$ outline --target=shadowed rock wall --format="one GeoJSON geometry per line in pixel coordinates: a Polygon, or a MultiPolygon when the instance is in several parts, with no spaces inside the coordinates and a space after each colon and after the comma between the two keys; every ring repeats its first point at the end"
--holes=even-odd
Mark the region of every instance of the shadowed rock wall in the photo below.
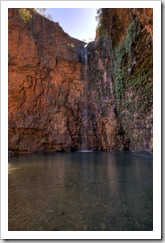
{"type": "MultiPolygon", "coordinates": [[[[118,144],[115,148],[143,151],[152,151],[153,147],[152,141],[153,135],[152,128],[153,130],[153,64],[152,25],[152,9],[103,9],[100,18],[100,25],[98,29],[96,42],[90,44],[89,71],[90,82],[89,83],[90,101],[97,106],[96,114],[98,110],[102,112],[100,119],[104,125],[105,133],[100,132],[100,136],[105,138],[110,142],[105,145],[108,149],[112,139],[113,144],[118,144]]],[[[95,116],[99,117],[99,113],[95,116]]]]}

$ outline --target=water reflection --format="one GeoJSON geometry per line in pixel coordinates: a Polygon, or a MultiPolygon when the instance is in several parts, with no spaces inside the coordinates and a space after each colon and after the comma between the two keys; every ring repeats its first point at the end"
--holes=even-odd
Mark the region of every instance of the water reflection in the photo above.
{"type": "Polygon", "coordinates": [[[152,184],[153,175],[152,170],[152,156],[147,155],[145,156],[129,152],[92,152],[90,153],[61,153],[41,155],[24,155],[12,158],[9,158],[9,230],[105,230],[152,230],[153,208],[152,197],[153,193],[152,184]]]}

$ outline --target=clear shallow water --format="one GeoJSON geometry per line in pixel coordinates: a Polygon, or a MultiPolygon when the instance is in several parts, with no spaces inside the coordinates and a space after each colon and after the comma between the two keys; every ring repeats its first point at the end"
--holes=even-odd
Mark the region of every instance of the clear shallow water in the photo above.
{"type": "Polygon", "coordinates": [[[127,152],[85,152],[81,153],[76,152],[72,153],[65,153],[45,154],[25,155],[9,158],[9,195],[8,199],[9,211],[9,230],[40,231],[72,230],[109,231],[139,231],[153,230],[153,167],[152,156],[142,154],[127,152]]]}

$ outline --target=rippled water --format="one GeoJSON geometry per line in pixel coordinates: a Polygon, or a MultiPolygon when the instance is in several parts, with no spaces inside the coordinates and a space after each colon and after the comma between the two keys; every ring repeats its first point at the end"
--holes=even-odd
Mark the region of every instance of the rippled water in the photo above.
{"type": "Polygon", "coordinates": [[[72,230],[109,231],[139,231],[153,230],[153,167],[152,156],[128,152],[85,152],[81,153],[76,152],[72,153],[39,154],[31,155],[21,155],[17,157],[9,158],[9,222],[9,230],[40,231],[72,230]]]}

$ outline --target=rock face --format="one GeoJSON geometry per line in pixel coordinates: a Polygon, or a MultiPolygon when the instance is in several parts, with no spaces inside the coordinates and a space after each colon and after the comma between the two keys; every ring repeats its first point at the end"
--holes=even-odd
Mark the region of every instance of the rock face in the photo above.
{"type": "MultiPolygon", "coordinates": [[[[113,119],[111,116],[115,117],[113,124],[115,134],[123,144],[123,149],[126,149],[142,151],[152,151],[152,147],[153,109],[153,89],[152,85],[153,81],[152,38],[152,9],[103,9],[101,15],[101,23],[97,40],[91,48],[90,59],[90,91],[93,92],[93,97],[97,97],[97,101],[102,99],[109,103],[109,107],[106,108],[106,115],[112,123],[113,119]],[[114,128],[114,126],[117,122],[119,129],[114,128]],[[98,88],[95,92],[93,87],[98,88]]],[[[108,129],[110,129],[110,125],[108,125],[108,129]]],[[[100,110],[104,111],[104,108],[100,110]]]]}
{"type": "Polygon", "coordinates": [[[9,150],[20,153],[39,151],[70,151],[71,149],[80,147],[80,126],[81,122],[80,109],[80,98],[82,95],[82,65],[80,62],[80,51],[83,47],[84,43],[71,37],[64,32],[60,26],[37,14],[33,14],[33,19],[26,24],[21,20],[17,9],[10,9],[9,12],[9,150]]]}
{"type": "Polygon", "coordinates": [[[96,41],[89,43],[87,48],[83,48],[85,43],[71,37],[62,30],[58,23],[53,22],[34,12],[32,19],[26,23],[21,20],[18,9],[9,9],[9,128],[9,151],[16,153],[25,153],[39,151],[70,151],[85,148],[100,150],[139,150],[152,151],[152,12],[149,8],[145,10],[131,9],[102,9],[102,27],[104,32],[104,36],[97,35],[96,41]]]}

